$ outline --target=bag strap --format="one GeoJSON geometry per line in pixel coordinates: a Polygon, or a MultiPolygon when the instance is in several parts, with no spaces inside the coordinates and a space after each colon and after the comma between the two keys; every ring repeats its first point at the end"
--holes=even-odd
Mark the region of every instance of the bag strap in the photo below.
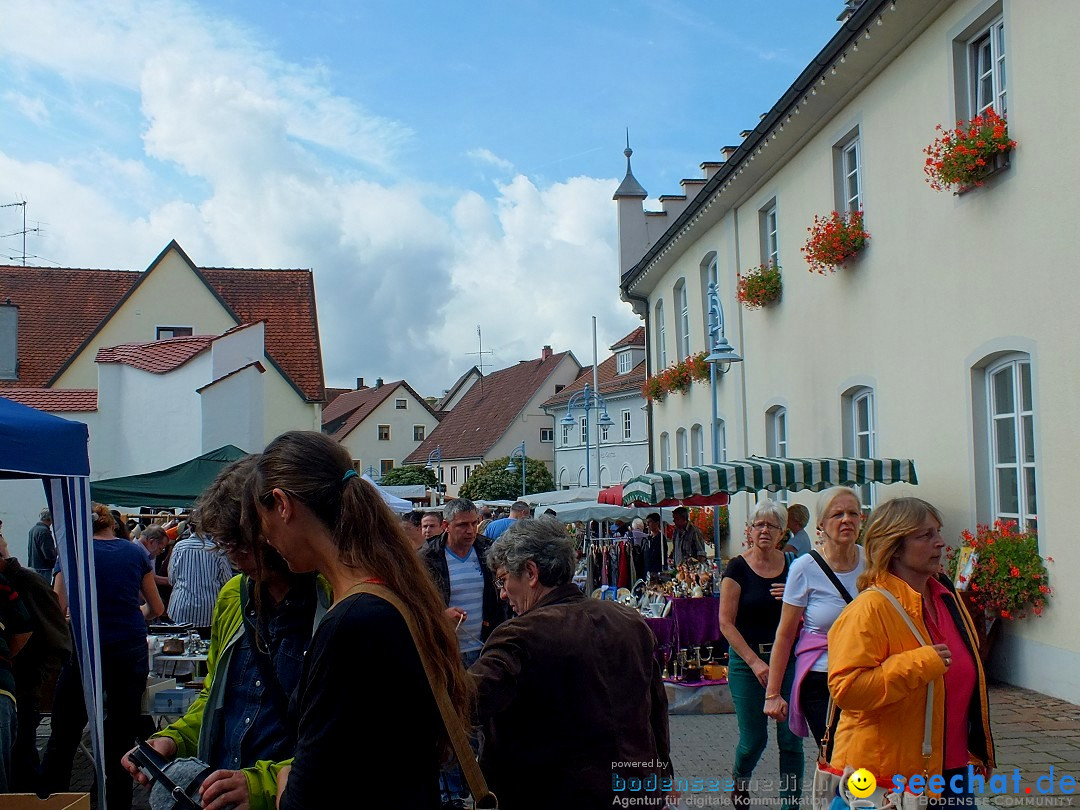
{"type": "Polygon", "coordinates": [[[350,595],[367,593],[386,601],[398,611],[405,621],[431,687],[443,721],[451,741],[454,752],[463,771],[471,793],[475,799],[477,808],[498,808],[497,796],[490,791],[470,745],[464,729],[453,707],[445,686],[437,686],[433,665],[423,652],[419,642],[417,628],[411,611],[396,594],[383,585],[372,583],[361,583],[352,587],[338,603],[350,595]]]}
{"type": "MultiPolygon", "coordinates": [[[[929,770],[929,762],[932,752],[931,736],[932,732],[934,692],[934,682],[930,681],[927,686],[927,697],[924,721],[924,732],[922,744],[922,755],[924,759],[924,772],[929,770]]],[[[927,640],[895,596],[887,590],[878,586],[874,586],[870,589],[883,595],[902,617],[916,639],[923,646],[933,646],[927,640]]]]}
{"type": "Polygon", "coordinates": [[[818,551],[811,549],[809,553],[834,586],[846,603],[852,602],[853,598],[849,592],[823,557],[818,551]]]}

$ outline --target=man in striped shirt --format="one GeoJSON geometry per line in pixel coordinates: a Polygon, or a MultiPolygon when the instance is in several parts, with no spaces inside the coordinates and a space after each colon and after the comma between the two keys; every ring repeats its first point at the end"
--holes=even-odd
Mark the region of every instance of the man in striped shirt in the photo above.
{"type": "Polygon", "coordinates": [[[168,615],[176,624],[191,623],[197,628],[209,630],[217,597],[224,584],[233,576],[231,568],[225,556],[218,551],[210,539],[194,534],[190,534],[175,543],[169,563],[169,580],[173,588],[168,607],[168,615]]]}

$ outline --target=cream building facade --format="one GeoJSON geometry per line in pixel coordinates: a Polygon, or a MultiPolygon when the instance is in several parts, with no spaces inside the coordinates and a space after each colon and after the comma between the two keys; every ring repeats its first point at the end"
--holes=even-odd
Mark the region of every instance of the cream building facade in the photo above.
{"type": "MultiPolygon", "coordinates": [[[[715,280],[725,312],[727,337],[744,359],[723,376],[717,389],[722,458],[758,455],[903,457],[915,460],[920,484],[867,488],[869,504],[910,493],[931,501],[944,512],[946,539],[999,517],[1037,526],[1055,593],[1043,618],[1009,623],[994,662],[997,674],[1014,683],[1080,703],[1080,636],[1068,628],[1080,607],[1080,591],[1070,582],[1080,557],[1069,522],[1073,501],[1068,465],[1080,449],[1080,437],[1069,417],[1080,391],[1073,309],[1071,223],[1076,169],[1063,148],[1062,134],[1077,131],[1080,113],[1060,91],[1076,85],[1077,69],[1069,56],[1080,33],[1080,6],[1068,0],[894,0],[865,0],[739,147],[725,149],[726,162],[703,164],[704,178],[684,182],[685,196],[662,197],[663,212],[643,212],[644,190],[629,171],[618,192],[621,292],[647,324],[650,373],[708,346],[706,286],[715,280]],[[969,118],[991,103],[1008,117],[1009,135],[1019,143],[1006,168],[980,187],[960,195],[933,191],[923,179],[924,148],[938,135],[934,127],[969,118]],[[800,251],[815,216],[848,208],[864,209],[869,245],[850,266],[826,275],[811,273],[800,251]],[[737,274],[774,259],[783,269],[783,299],[761,310],[747,311],[736,302],[737,274]]],[[[687,394],[652,404],[652,449],[656,469],[682,466],[696,425],[712,457],[710,386],[696,382],[687,394]]],[[[732,509],[732,525],[744,519],[752,498],[736,497],[732,509]]],[[[812,493],[791,495],[812,508],[812,493]]]]}

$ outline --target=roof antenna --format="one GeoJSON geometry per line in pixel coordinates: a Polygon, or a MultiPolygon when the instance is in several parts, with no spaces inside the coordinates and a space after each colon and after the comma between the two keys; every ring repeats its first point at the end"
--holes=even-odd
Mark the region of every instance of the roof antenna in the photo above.
{"type": "Polygon", "coordinates": [[[11,233],[2,234],[0,236],[5,237],[17,236],[21,235],[22,239],[22,254],[21,256],[22,266],[26,266],[27,255],[26,246],[26,235],[29,233],[36,233],[40,231],[40,226],[28,230],[26,222],[27,201],[24,199],[19,202],[0,205],[0,208],[17,207],[22,207],[22,229],[11,233]]]}
{"type": "Polygon", "coordinates": [[[474,354],[478,356],[478,366],[480,374],[480,394],[482,399],[484,394],[483,386],[484,376],[484,367],[483,354],[493,354],[492,350],[483,350],[482,345],[482,335],[480,325],[477,325],[478,347],[478,352],[466,353],[470,355],[474,354]]]}

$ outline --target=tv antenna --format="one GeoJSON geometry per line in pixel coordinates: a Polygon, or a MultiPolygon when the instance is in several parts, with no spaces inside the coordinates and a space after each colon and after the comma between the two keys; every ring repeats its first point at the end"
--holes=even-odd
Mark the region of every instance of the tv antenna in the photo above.
{"type": "Polygon", "coordinates": [[[21,201],[7,204],[0,204],[0,208],[22,207],[22,229],[11,233],[0,234],[0,238],[7,238],[21,235],[22,239],[22,249],[21,260],[22,266],[26,266],[27,253],[26,244],[26,237],[28,233],[36,233],[40,231],[39,227],[28,229],[26,221],[27,203],[26,199],[21,201]]]}
{"type": "Polygon", "coordinates": [[[480,385],[481,399],[483,396],[484,366],[483,355],[494,353],[490,350],[483,350],[482,345],[482,334],[480,325],[477,325],[478,348],[478,352],[471,352],[466,354],[479,356],[477,365],[480,373],[480,385]]]}

